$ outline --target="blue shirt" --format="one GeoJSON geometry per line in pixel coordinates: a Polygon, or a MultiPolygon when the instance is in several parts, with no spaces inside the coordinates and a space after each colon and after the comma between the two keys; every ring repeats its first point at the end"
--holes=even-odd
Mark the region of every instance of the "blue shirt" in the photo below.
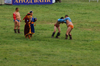
{"type": "Polygon", "coordinates": [[[33,17],[31,21],[34,22],[35,22],[35,21],[33,17]]]}
{"type": "Polygon", "coordinates": [[[58,22],[64,22],[64,19],[58,19],[58,22]]]}
{"type": "Polygon", "coordinates": [[[63,20],[66,20],[64,22],[67,20],[69,20],[69,22],[72,22],[70,18],[71,17],[67,17],[63,20]]]}
{"type": "Polygon", "coordinates": [[[32,17],[31,21],[33,22],[37,22],[36,21],[37,18],[34,18],[32,17]]]}

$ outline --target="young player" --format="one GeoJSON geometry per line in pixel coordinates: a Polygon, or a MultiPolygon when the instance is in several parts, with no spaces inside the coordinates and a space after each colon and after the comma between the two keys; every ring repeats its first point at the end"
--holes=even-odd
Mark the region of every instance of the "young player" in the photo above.
{"type": "Polygon", "coordinates": [[[19,12],[19,8],[16,8],[14,13],[13,13],[14,25],[14,32],[17,33],[16,31],[16,27],[18,27],[18,33],[20,33],[20,27],[21,17],[19,12]]]}
{"type": "Polygon", "coordinates": [[[66,22],[66,24],[68,28],[67,27],[66,38],[64,39],[68,39],[68,34],[70,38],[71,41],[72,39],[72,37],[71,32],[73,28],[74,27],[72,22],[69,16],[68,18],[68,15],[65,15],[65,19],[64,19],[66,22]]]}
{"type": "Polygon", "coordinates": [[[60,27],[60,23],[63,23],[64,22],[64,18],[62,16],[61,18],[57,20],[57,21],[54,25],[54,32],[53,32],[51,37],[53,38],[55,34],[56,30],[57,28],[58,30],[58,32],[56,36],[57,39],[59,35],[60,37],[60,31],[61,31],[60,27]]]}

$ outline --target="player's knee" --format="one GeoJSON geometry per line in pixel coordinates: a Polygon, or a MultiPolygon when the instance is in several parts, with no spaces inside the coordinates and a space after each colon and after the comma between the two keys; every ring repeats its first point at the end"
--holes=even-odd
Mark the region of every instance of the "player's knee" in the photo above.
{"type": "Polygon", "coordinates": [[[56,32],[56,30],[53,31],[56,32]]]}
{"type": "Polygon", "coordinates": [[[71,33],[68,34],[71,35],[71,33]]]}
{"type": "Polygon", "coordinates": [[[59,34],[61,32],[59,29],[59,34]]]}
{"type": "Polygon", "coordinates": [[[69,35],[68,31],[67,33],[66,31],[66,35],[69,35]]]}
{"type": "Polygon", "coordinates": [[[56,32],[56,30],[53,31],[56,32]]]}
{"type": "Polygon", "coordinates": [[[20,25],[17,26],[20,27],[20,25]]]}

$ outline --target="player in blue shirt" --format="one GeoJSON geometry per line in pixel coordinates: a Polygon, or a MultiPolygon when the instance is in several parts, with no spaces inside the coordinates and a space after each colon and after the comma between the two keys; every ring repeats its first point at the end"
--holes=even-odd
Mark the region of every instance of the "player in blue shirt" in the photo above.
{"type": "Polygon", "coordinates": [[[68,28],[67,27],[66,38],[65,39],[69,38],[68,37],[69,34],[70,40],[72,40],[72,37],[71,32],[73,28],[74,27],[72,22],[70,18],[70,17],[67,16],[69,15],[65,15],[65,19],[64,19],[68,28]]]}
{"type": "Polygon", "coordinates": [[[64,18],[62,16],[61,18],[57,20],[57,21],[54,25],[54,32],[53,32],[51,37],[53,38],[55,34],[56,30],[57,28],[58,30],[58,32],[56,36],[57,39],[59,35],[60,37],[60,31],[61,31],[60,27],[60,23],[63,23],[64,22],[64,18]]]}

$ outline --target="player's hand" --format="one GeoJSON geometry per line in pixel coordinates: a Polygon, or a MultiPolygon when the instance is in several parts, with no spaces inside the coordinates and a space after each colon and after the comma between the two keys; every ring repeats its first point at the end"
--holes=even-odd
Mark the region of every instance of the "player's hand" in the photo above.
{"type": "Polygon", "coordinates": [[[15,20],[15,24],[16,23],[19,21],[15,20]]]}

